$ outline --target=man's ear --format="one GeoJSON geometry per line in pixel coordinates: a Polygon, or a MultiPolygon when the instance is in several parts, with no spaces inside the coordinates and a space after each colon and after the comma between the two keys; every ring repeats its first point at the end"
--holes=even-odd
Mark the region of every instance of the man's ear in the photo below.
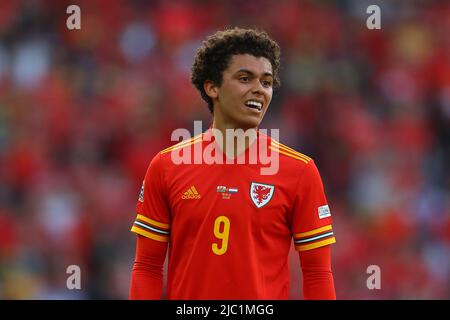
{"type": "Polygon", "coordinates": [[[212,99],[217,99],[218,97],[218,86],[215,85],[212,80],[209,80],[205,81],[203,86],[206,94],[212,99]]]}

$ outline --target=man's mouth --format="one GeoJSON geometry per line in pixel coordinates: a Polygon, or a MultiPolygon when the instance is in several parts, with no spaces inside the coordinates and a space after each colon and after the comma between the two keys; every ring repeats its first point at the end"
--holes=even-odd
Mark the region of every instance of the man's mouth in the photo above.
{"type": "Polygon", "coordinates": [[[247,100],[249,101],[245,102],[245,105],[250,108],[255,109],[259,111],[263,110],[262,109],[263,104],[261,102],[254,100],[247,100]]]}

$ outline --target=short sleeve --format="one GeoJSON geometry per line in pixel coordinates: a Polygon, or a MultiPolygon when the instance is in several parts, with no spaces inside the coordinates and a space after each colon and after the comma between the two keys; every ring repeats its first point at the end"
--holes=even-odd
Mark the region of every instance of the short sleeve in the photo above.
{"type": "Polygon", "coordinates": [[[170,211],[166,200],[164,180],[162,171],[160,153],[154,157],[149,166],[143,181],[136,207],[136,218],[132,226],[131,231],[138,234],[157,241],[168,242],[170,237],[170,211]]]}
{"type": "Polygon", "coordinates": [[[332,227],[332,220],[331,213],[324,191],[322,180],[318,170],[313,160],[310,160],[301,174],[296,191],[295,200],[293,210],[291,230],[296,251],[301,251],[310,250],[330,244],[335,243],[336,241],[332,227]]]}

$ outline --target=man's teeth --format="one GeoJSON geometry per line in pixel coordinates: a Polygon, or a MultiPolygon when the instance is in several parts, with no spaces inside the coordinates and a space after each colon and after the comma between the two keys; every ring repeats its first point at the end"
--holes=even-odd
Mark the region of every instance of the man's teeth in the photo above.
{"type": "Polygon", "coordinates": [[[254,101],[247,101],[246,104],[248,106],[253,106],[257,108],[259,110],[263,109],[262,108],[262,103],[254,101]]]}

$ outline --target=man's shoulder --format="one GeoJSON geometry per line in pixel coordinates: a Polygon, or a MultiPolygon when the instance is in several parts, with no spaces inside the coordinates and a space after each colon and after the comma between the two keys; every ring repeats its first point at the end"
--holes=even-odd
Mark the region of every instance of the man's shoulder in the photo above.
{"type": "Polygon", "coordinates": [[[274,138],[270,138],[270,144],[269,148],[274,152],[278,153],[281,161],[289,166],[293,166],[298,168],[302,168],[315,161],[312,158],[305,154],[285,145],[274,138]]]}
{"type": "Polygon", "coordinates": [[[170,146],[158,152],[158,155],[161,155],[161,158],[170,157],[171,152],[183,149],[189,149],[195,144],[203,141],[203,134],[199,134],[189,139],[186,139],[170,146]]]}
{"type": "Polygon", "coordinates": [[[182,155],[186,155],[186,153],[191,153],[190,157],[192,158],[193,154],[192,154],[194,149],[193,146],[203,141],[203,133],[193,137],[189,139],[185,139],[166,148],[161,150],[155,155],[151,161],[152,164],[164,167],[179,164],[177,161],[182,159],[177,159],[182,155]]]}

